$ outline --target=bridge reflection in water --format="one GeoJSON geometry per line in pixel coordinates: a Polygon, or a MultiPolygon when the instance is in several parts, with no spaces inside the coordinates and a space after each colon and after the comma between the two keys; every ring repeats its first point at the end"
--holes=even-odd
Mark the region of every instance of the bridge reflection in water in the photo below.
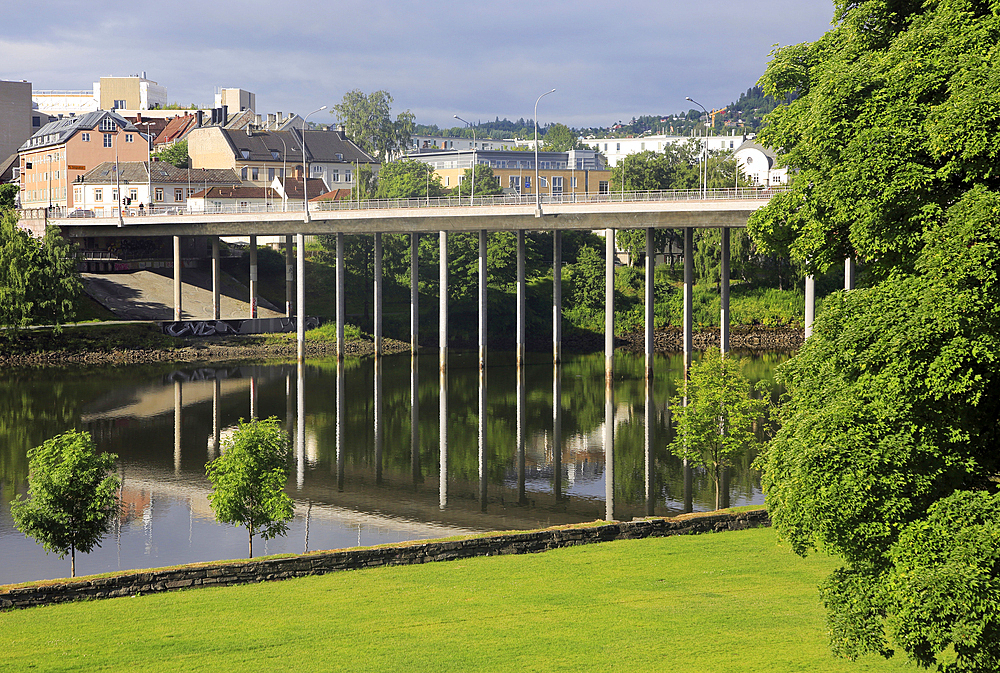
{"type": "MultiPolygon", "coordinates": [[[[689,470],[665,452],[671,437],[668,400],[683,366],[682,356],[657,356],[657,378],[645,377],[645,358],[619,354],[613,381],[604,394],[590,383],[605,371],[602,355],[571,355],[555,366],[546,355],[528,353],[523,367],[516,368],[514,353],[493,353],[488,367],[479,368],[476,353],[452,351],[443,388],[438,358],[405,355],[353,360],[189,368],[151,377],[149,367],[66,374],[69,384],[48,372],[29,381],[5,380],[5,387],[30,389],[38,404],[53,404],[41,387],[60,388],[67,414],[62,420],[44,419],[28,434],[46,437],[74,426],[92,432],[99,449],[118,453],[126,510],[104,547],[78,559],[83,573],[240,557],[245,554],[245,530],[216,523],[209,507],[205,463],[217,455],[240,418],[277,416],[282,421],[292,445],[288,491],[297,505],[289,536],[261,545],[268,554],[438,537],[472,531],[526,529],[612,517],[618,519],[710,509],[716,497],[707,474],[689,470]]],[[[0,503],[0,583],[65,576],[65,564],[13,529],[8,503],[0,503]]],[[[736,468],[727,495],[734,505],[763,501],[746,457],[736,468]]],[[[19,465],[35,440],[25,438],[19,454],[6,458],[7,465],[19,465]]],[[[776,358],[756,365],[755,376],[769,378],[776,358]]],[[[26,474],[3,475],[7,483],[24,481],[26,474]]]]}

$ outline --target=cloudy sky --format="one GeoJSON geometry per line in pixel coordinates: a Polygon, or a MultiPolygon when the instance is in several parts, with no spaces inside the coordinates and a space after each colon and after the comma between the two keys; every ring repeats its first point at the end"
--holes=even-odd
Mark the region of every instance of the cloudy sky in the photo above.
{"type": "MultiPolygon", "coordinates": [[[[454,113],[470,120],[531,118],[536,96],[555,88],[538,106],[540,123],[561,122],[575,127],[605,126],[643,114],[664,114],[689,110],[688,95],[711,109],[731,103],[761,76],[773,46],[815,40],[829,28],[834,6],[827,0],[760,0],[756,2],[677,0],[606,2],[475,2],[392,0],[353,2],[216,1],[182,5],[146,0],[111,5],[62,0],[6,3],[0,34],[0,79],[31,81],[35,90],[86,90],[102,76],[141,74],[167,88],[168,101],[210,107],[217,87],[243,88],[256,94],[257,112],[306,112],[341,101],[344,92],[386,90],[394,97],[394,112],[410,109],[421,123],[452,127],[454,113]]],[[[325,112],[312,116],[313,121],[333,121],[325,112]]]]}

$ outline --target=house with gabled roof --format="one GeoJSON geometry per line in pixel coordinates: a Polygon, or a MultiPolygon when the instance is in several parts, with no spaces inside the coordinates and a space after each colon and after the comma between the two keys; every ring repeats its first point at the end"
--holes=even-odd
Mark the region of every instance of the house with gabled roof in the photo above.
{"type": "Polygon", "coordinates": [[[20,208],[53,208],[71,210],[77,207],[72,186],[79,176],[103,162],[115,162],[144,161],[148,158],[149,146],[145,138],[134,124],[115,112],[97,111],[78,116],[54,120],[43,126],[18,148],[20,168],[20,208]]]}
{"type": "Polygon", "coordinates": [[[238,177],[232,170],[178,168],[166,162],[156,161],[150,163],[142,162],[104,162],[79,177],[72,184],[73,197],[76,208],[99,217],[115,217],[118,213],[117,209],[122,199],[128,199],[124,205],[126,214],[133,215],[188,210],[190,198],[208,189],[222,187],[231,188],[240,184],[238,177]]]}
{"type": "MultiPolygon", "coordinates": [[[[286,177],[303,177],[302,129],[279,131],[263,130],[251,125],[241,130],[215,127],[204,127],[191,130],[187,137],[192,166],[196,168],[228,168],[237,171],[243,182],[263,187],[286,177]]],[[[354,185],[354,176],[358,167],[367,164],[376,172],[378,163],[346,137],[343,128],[334,130],[306,131],[305,161],[309,166],[309,178],[323,181],[325,191],[340,188],[351,189],[354,185]]]]}

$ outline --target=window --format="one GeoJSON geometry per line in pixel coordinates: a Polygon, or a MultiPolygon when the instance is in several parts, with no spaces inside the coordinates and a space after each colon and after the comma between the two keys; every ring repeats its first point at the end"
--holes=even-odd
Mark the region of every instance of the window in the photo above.
{"type": "Polygon", "coordinates": [[[645,143],[643,142],[641,143],[640,144],[640,151],[645,151],[645,143]]]}
{"type": "Polygon", "coordinates": [[[40,117],[34,116],[33,115],[32,122],[32,126],[36,128],[40,128],[41,124],[39,123],[41,122],[40,117]]]}
{"type": "Polygon", "coordinates": [[[127,104],[126,100],[115,100],[113,105],[114,109],[125,109],[127,105],[127,104]]]}
{"type": "Polygon", "coordinates": [[[342,162],[343,160],[343,154],[341,153],[336,153],[336,158],[338,162],[342,162]]]}
{"type": "Polygon", "coordinates": [[[278,151],[274,150],[269,151],[271,152],[272,159],[276,160],[280,159],[280,155],[278,151]]]}
{"type": "Polygon", "coordinates": [[[248,177],[248,167],[245,166],[241,168],[241,179],[245,181],[248,177]]]}
{"type": "Polygon", "coordinates": [[[180,202],[184,200],[183,193],[183,188],[174,188],[174,202],[180,202]]]}
{"type": "Polygon", "coordinates": [[[129,190],[128,197],[133,201],[138,201],[138,192],[137,188],[129,188],[129,190]]]}
{"type": "Polygon", "coordinates": [[[552,194],[563,194],[563,176],[552,176],[552,194]]]}
{"type": "Polygon", "coordinates": [[[90,142],[90,133],[83,133],[82,132],[81,137],[82,142],[90,142]]]}
{"type": "Polygon", "coordinates": [[[109,133],[104,133],[103,136],[103,146],[106,148],[112,148],[112,135],[109,133]]]}
{"type": "Polygon", "coordinates": [[[259,178],[259,168],[254,166],[251,170],[251,179],[256,182],[259,178]]]}
{"type": "Polygon", "coordinates": [[[113,131],[117,130],[117,125],[115,121],[110,117],[105,117],[101,120],[100,127],[100,131],[113,131]]]}
{"type": "Polygon", "coordinates": [[[345,182],[350,183],[351,183],[353,178],[352,171],[350,170],[346,170],[345,173],[345,182]]]}
{"type": "Polygon", "coordinates": [[[125,142],[128,143],[132,143],[133,141],[133,134],[125,134],[125,142]]]}
{"type": "Polygon", "coordinates": [[[83,187],[75,187],[73,192],[74,196],[74,202],[78,203],[83,201],[83,187]]]}
{"type": "Polygon", "coordinates": [[[311,168],[311,172],[314,177],[322,176],[324,167],[321,165],[313,165],[311,168]]]}
{"type": "Polygon", "coordinates": [[[599,181],[599,194],[605,194],[609,193],[609,181],[599,181]]]}
{"type": "Polygon", "coordinates": [[[616,151],[620,151],[621,149],[621,145],[620,143],[616,143],[616,151]]]}
{"type": "Polygon", "coordinates": [[[577,188],[577,178],[578,177],[574,176],[571,179],[571,188],[574,192],[577,188]]]}
{"type": "Polygon", "coordinates": [[[94,190],[94,200],[97,202],[102,202],[103,200],[103,190],[100,188],[98,188],[94,190]]]}
{"type": "Polygon", "coordinates": [[[158,187],[154,189],[154,197],[155,201],[162,202],[164,199],[164,191],[162,187],[158,187]]]}
{"type": "Polygon", "coordinates": [[[339,182],[340,180],[339,170],[332,170],[331,173],[331,181],[334,182],[339,182]]]}
{"type": "Polygon", "coordinates": [[[515,191],[516,193],[520,193],[520,177],[512,175],[509,178],[509,187],[515,191]]]}
{"type": "Polygon", "coordinates": [[[240,149],[241,155],[244,160],[249,159],[250,153],[251,152],[247,149],[240,149]]]}
{"type": "Polygon", "coordinates": [[[274,180],[275,178],[275,169],[273,168],[268,168],[268,181],[270,182],[274,180]]]}

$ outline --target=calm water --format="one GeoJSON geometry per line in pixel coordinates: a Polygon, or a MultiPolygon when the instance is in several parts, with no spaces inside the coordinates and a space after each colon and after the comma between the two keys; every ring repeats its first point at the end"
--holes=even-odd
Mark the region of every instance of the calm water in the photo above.
{"type": "MultiPolygon", "coordinates": [[[[246,556],[246,530],[215,522],[207,498],[210,488],[204,468],[240,418],[277,416],[290,435],[293,465],[287,490],[296,503],[296,516],[286,537],[254,543],[255,555],[335,548],[438,537],[469,531],[524,529],[612,517],[619,519],[713,509],[716,496],[711,478],[700,470],[688,471],[665,448],[671,437],[668,402],[681,369],[681,356],[657,356],[655,381],[647,392],[643,358],[617,353],[613,399],[605,397],[603,354],[572,356],[557,370],[540,354],[525,368],[520,382],[511,354],[493,352],[482,389],[476,354],[452,353],[443,398],[436,354],[419,356],[415,372],[409,355],[383,357],[377,373],[375,360],[309,361],[301,371],[295,364],[192,367],[150,366],[12,371],[0,375],[0,583],[68,576],[69,561],[48,553],[13,527],[9,501],[27,489],[27,450],[70,427],[89,431],[100,449],[117,453],[124,511],[100,549],[77,558],[78,575],[246,556]],[[553,408],[554,391],[561,388],[561,407],[553,408]],[[608,443],[606,430],[613,427],[613,443],[608,443]],[[480,424],[480,403],[487,409],[480,424]]],[[[748,454],[729,473],[724,497],[732,506],[764,502],[748,454]]],[[[746,370],[752,379],[773,381],[773,370],[787,355],[757,354],[746,370]]]]}

